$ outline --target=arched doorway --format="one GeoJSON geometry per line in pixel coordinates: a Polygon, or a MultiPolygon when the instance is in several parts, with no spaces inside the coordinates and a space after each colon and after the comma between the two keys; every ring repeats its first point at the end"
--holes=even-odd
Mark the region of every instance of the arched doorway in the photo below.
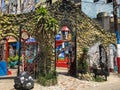
{"type": "Polygon", "coordinates": [[[55,50],[56,54],[55,52],[56,61],[55,64],[56,62],[56,67],[58,67],[67,68],[69,73],[73,76],[76,76],[76,43],[75,39],[76,39],[73,34],[72,32],[73,31],[69,29],[67,25],[63,25],[60,29],[60,30],[59,34],[56,35],[55,44],[55,50]]]}
{"type": "Polygon", "coordinates": [[[61,30],[57,36],[56,34],[56,55],[57,53],[56,59],[57,57],[56,63],[56,67],[60,67],[69,68],[69,61],[70,63],[69,56],[70,58],[69,54],[70,44],[69,46],[70,42],[71,38],[70,40],[71,37],[67,37],[70,36],[70,31],[68,27],[67,26],[63,26],[61,29],[61,30]]]}
{"type": "MultiPolygon", "coordinates": [[[[1,68],[0,71],[0,75],[2,76],[1,72],[2,74],[2,71],[7,71],[3,73],[6,73],[4,74],[3,75],[3,76],[6,75],[10,75],[11,73],[10,67],[11,69],[10,64],[13,65],[12,60],[14,59],[11,57],[15,57],[17,53],[17,48],[18,44],[17,46],[17,41],[16,37],[10,35],[6,35],[8,36],[3,37],[1,41],[0,42],[0,50],[1,50],[0,54],[1,58],[0,59],[1,63],[0,61],[1,65],[0,63],[1,67],[5,67],[3,68],[1,68]],[[3,63],[5,64],[2,64],[3,63]]],[[[17,62],[16,63],[15,65],[17,65],[17,62]]],[[[15,60],[17,61],[17,59],[15,60]]]]}

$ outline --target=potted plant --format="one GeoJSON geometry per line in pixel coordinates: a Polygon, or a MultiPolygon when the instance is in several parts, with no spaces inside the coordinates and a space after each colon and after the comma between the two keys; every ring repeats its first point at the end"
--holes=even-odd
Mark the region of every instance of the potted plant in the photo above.
{"type": "Polygon", "coordinates": [[[18,63],[18,55],[14,56],[12,56],[8,58],[8,65],[10,68],[14,68],[18,63]]]}

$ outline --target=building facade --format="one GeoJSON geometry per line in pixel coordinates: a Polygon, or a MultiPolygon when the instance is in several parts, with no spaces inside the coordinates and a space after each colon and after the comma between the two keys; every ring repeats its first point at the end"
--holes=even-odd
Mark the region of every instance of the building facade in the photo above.
{"type": "Polygon", "coordinates": [[[11,14],[15,14],[26,13],[30,12],[34,10],[35,6],[39,1],[40,3],[40,0],[0,0],[0,12],[2,12],[4,14],[8,13],[11,14]]]}
{"type": "MultiPolygon", "coordinates": [[[[109,16],[113,16],[113,4],[112,0],[81,0],[81,8],[84,13],[91,18],[97,18],[97,15],[102,12],[106,12],[109,16]]],[[[118,15],[119,16],[120,16],[120,12],[119,11],[120,11],[120,7],[118,7],[118,12],[119,12],[118,15]]],[[[120,4],[120,0],[116,0],[118,4],[120,4]]]]}
{"type": "MultiPolygon", "coordinates": [[[[89,17],[93,19],[99,23],[106,31],[110,31],[110,32],[114,33],[114,22],[113,11],[114,13],[113,4],[113,0],[82,0],[81,3],[81,10],[89,17]]],[[[119,21],[120,15],[120,6],[115,7],[117,8],[118,23],[118,28],[120,28],[120,19],[119,21]]],[[[120,0],[116,0],[118,5],[120,4],[120,0]]]]}

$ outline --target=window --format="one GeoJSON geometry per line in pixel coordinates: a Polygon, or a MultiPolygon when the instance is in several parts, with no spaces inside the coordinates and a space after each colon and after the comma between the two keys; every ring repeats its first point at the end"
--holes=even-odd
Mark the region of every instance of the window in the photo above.
{"type": "Polygon", "coordinates": [[[107,3],[111,3],[113,1],[111,0],[107,0],[107,3]]]}
{"type": "Polygon", "coordinates": [[[94,2],[98,2],[100,0],[94,0],[94,2]]]}

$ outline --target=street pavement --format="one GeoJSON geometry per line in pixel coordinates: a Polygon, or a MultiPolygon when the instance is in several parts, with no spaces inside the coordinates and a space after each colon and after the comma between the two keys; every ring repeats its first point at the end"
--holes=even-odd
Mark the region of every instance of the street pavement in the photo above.
{"type": "MultiPolygon", "coordinates": [[[[109,78],[108,76],[108,81],[102,82],[98,82],[90,81],[80,80],[76,78],[69,76],[66,75],[66,74],[68,70],[66,69],[57,68],[58,76],[58,84],[54,86],[45,87],[40,85],[36,83],[35,84],[34,89],[31,90],[120,90],[120,76],[119,74],[111,73],[110,74],[109,78]]],[[[10,78],[6,79],[1,79],[1,76],[0,79],[0,90],[15,90],[13,86],[14,85],[14,81],[12,77],[14,77],[16,75],[17,71],[18,70],[13,69],[15,70],[10,70],[12,71],[12,75],[6,76],[10,78]]]]}

